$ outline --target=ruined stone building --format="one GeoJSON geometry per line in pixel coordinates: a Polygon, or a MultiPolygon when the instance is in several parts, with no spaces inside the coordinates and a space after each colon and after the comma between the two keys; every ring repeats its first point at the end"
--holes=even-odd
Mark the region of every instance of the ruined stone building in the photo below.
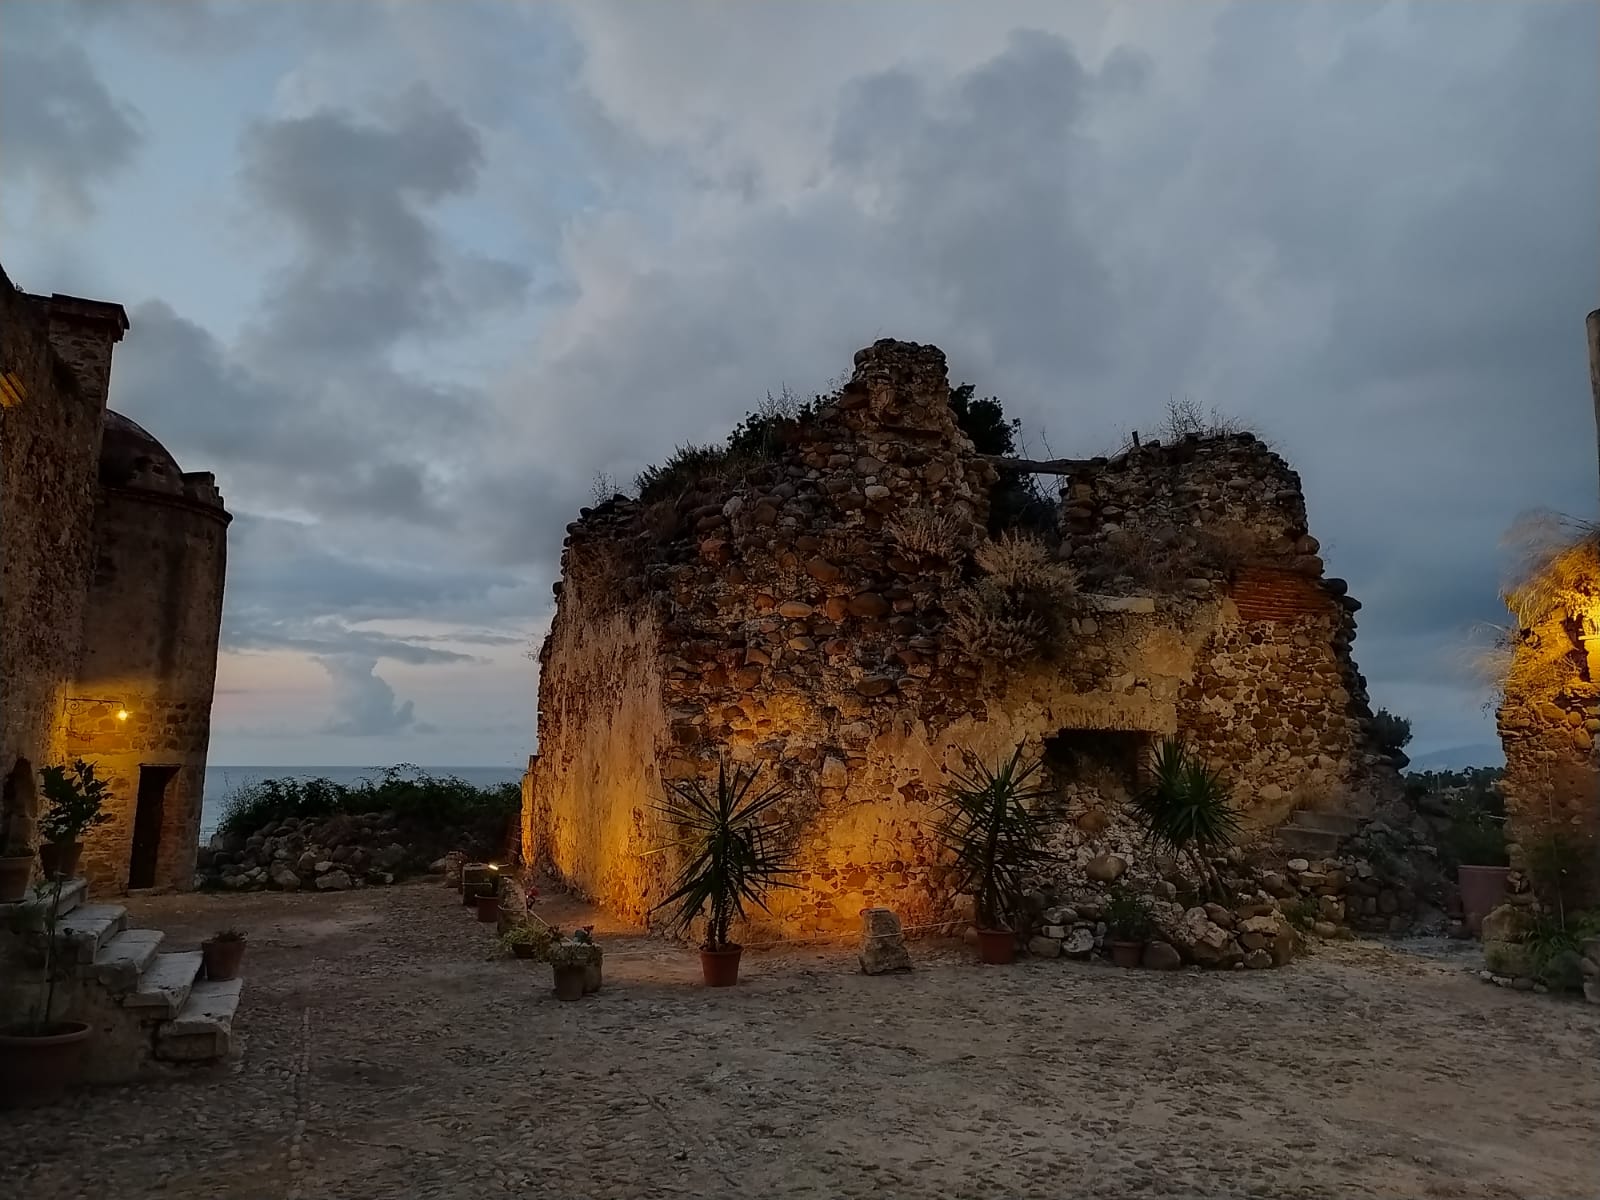
{"type": "Polygon", "coordinates": [[[1247,825],[1265,832],[1304,812],[1360,812],[1397,783],[1393,765],[1374,744],[1363,681],[1351,656],[1356,604],[1340,580],[1325,578],[1296,474],[1250,434],[1218,434],[1136,446],[1113,458],[1048,465],[1063,480],[1059,501],[1013,530],[999,502],[1021,469],[977,453],[955,418],[943,353],[933,347],[883,340],[858,354],[850,383],[793,420],[775,422],[752,453],[702,456],[646,488],[640,499],[614,497],[569,524],[556,612],[540,656],[539,749],[525,781],[523,852],[621,915],[640,919],[661,896],[675,864],[654,851],[668,836],[652,809],[668,779],[714,777],[719,756],[756,764],[785,784],[803,833],[796,888],[773,893],[771,927],[786,935],[854,927],[863,906],[887,904],[912,922],[943,912],[927,805],[965,747],[993,761],[1019,744],[1045,755],[1053,776],[1076,797],[1077,838],[1088,851],[1110,829],[1157,739],[1177,732],[1231,779],[1247,825]]]}
{"type": "Polygon", "coordinates": [[[36,296],[21,292],[0,271],[0,551],[4,551],[0,606],[0,767],[5,785],[0,830],[14,846],[35,844],[39,768],[82,757],[111,783],[111,822],[91,831],[86,841],[83,874],[101,890],[190,886],[194,872],[217,655],[229,517],[210,472],[183,472],[165,448],[138,424],[106,408],[113,351],[130,326],[121,305],[61,295],[36,296]]]}

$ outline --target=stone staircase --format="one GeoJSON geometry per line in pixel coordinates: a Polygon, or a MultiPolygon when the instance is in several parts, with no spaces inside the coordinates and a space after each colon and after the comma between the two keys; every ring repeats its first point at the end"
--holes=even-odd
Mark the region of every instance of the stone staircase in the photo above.
{"type": "MultiPolygon", "coordinates": [[[[122,905],[88,903],[87,881],[78,878],[64,884],[56,921],[58,958],[62,971],[57,983],[53,1017],[86,1021],[96,1030],[84,1058],[86,1082],[122,1082],[135,1078],[153,1062],[204,1063],[226,1058],[231,1046],[233,1017],[242,992],[242,980],[210,981],[202,978],[202,954],[196,951],[163,951],[161,930],[128,928],[128,912],[122,905]]],[[[31,890],[22,902],[0,905],[0,1025],[23,1019],[36,1010],[45,990],[43,965],[52,901],[50,891],[31,890]]]]}
{"type": "Polygon", "coordinates": [[[1275,831],[1273,835],[1279,844],[1287,849],[1315,857],[1328,857],[1337,853],[1343,840],[1359,831],[1359,818],[1341,813],[1329,813],[1300,809],[1290,816],[1289,821],[1275,831]]]}

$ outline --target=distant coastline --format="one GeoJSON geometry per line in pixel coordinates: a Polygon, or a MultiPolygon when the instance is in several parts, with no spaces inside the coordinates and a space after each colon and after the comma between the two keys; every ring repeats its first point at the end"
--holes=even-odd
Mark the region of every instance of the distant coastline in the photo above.
{"type": "MultiPolygon", "coordinates": [[[[367,777],[375,776],[386,768],[370,766],[311,766],[207,765],[205,778],[200,835],[201,844],[207,843],[215,832],[227,800],[236,790],[273,778],[315,779],[324,778],[336,783],[352,785],[367,777]]],[[[454,776],[480,787],[492,787],[503,783],[520,781],[522,772],[521,768],[484,766],[420,766],[420,770],[435,776],[454,776]]]]}

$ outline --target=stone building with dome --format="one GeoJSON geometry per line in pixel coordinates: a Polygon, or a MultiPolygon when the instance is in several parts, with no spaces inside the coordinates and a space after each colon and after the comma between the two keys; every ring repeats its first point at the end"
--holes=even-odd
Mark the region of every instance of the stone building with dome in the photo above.
{"type": "Polygon", "coordinates": [[[0,593],[0,831],[12,846],[37,844],[40,767],[83,758],[111,785],[110,820],[87,837],[82,874],[99,891],[189,887],[193,879],[219,640],[229,516],[210,472],[185,472],[151,432],[106,407],[113,351],[130,327],[121,305],[57,294],[46,297],[23,293],[0,270],[0,548],[4,561],[0,593]]]}

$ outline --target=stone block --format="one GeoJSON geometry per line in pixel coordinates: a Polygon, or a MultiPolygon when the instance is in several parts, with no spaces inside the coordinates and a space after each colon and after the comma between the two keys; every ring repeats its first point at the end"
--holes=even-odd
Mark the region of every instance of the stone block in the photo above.
{"type": "Polygon", "coordinates": [[[1063,947],[1063,942],[1061,938],[1046,936],[1035,936],[1030,938],[1027,944],[1028,953],[1033,956],[1040,957],[1053,958],[1061,956],[1063,947]]]}
{"type": "Polygon", "coordinates": [[[858,958],[863,973],[874,975],[911,969],[911,964],[899,917],[889,908],[874,907],[862,910],[862,939],[858,958]]]}

